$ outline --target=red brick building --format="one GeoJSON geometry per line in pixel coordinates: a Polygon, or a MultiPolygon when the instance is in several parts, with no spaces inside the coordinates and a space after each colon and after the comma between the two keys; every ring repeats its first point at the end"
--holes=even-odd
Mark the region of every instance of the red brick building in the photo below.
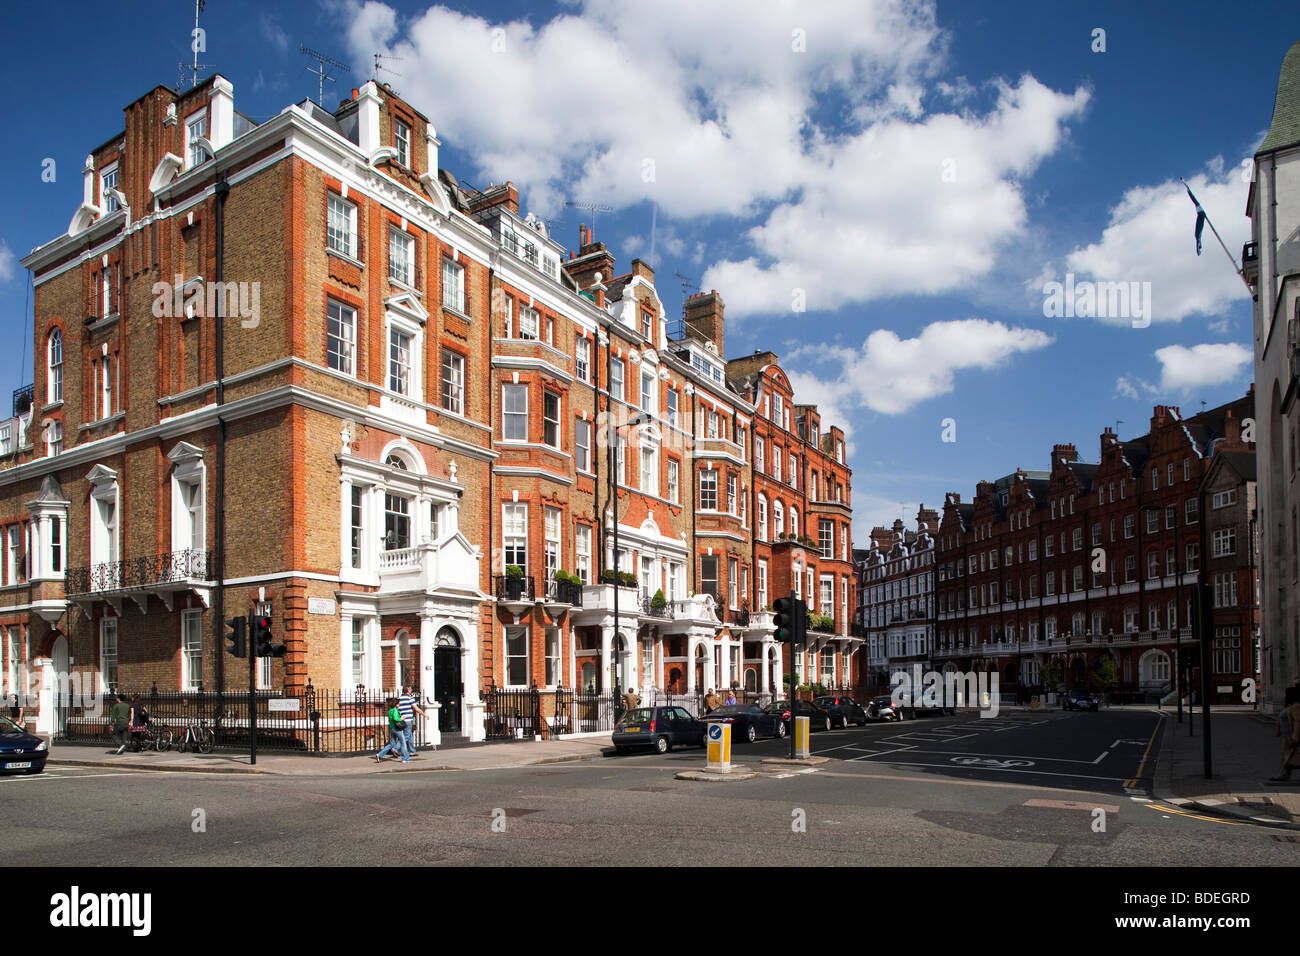
{"type": "Polygon", "coordinates": [[[86,690],[239,688],[246,664],[222,654],[223,621],[267,605],[287,655],[258,660],[257,684],[269,690],[391,688],[409,682],[438,704],[440,732],[476,740],[483,736],[486,688],[699,690],[710,685],[774,689],[770,592],[790,585],[792,543],[764,541],[762,579],[752,530],[756,429],[796,459],[794,471],[764,477],[766,496],[832,527],[827,553],[797,562],[800,574],[831,575],[836,635],[819,633],[803,666],[840,677],[849,671],[847,564],[850,483],[838,428],[820,432],[815,409],[794,405],[783,373],[767,361],[739,388],[723,355],[723,302],[714,292],[686,303],[686,331],[672,336],[650,265],[635,259],[617,276],[614,256],[585,229],[571,253],[532,215],[521,215],[512,183],[475,190],[439,167],[437,134],[428,119],[382,84],[368,83],[330,112],[306,100],[259,124],[235,111],[233,86],[219,75],[179,93],[159,85],[125,109],[123,130],[88,156],[81,202],[65,232],[25,257],[36,283],[34,380],[0,434],[0,641],[6,686],[25,690],[24,671],[41,676],[40,727],[57,731],[59,676],[86,690]]]}
{"type": "Polygon", "coordinates": [[[1168,695],[1175,686],[1180,652],[1193,659],[1192,591],[1201,574],[1213,575],[1218,656],[1211,663],[1215,693],[1222,699],[1238,699],[1242,680],[1255,677],[1256,662],[1247,645],[1255,629],[1253,534],[1253,445],[1242,441],[1240,423],[1253,414],[1253,392],[1243,398],[1184,420],[1176,406],[1156,406],[1147,434],[1121,442],[1109,427],[1101,433],[1098,463],[1082,463],[1073,444],[1055,445],[1049,472],[1016,472],[995,481],[978,483],[973,501],[964,504],[959,493],[948,494],[938,532],[936,658],[959,670],[997,670],[1003,692],[1039,689],[1043,664],[1052,657],[1062,665],[1064,685],[1092,687],[1103,656],[1115,662],[1117,694],[1152,697],[1168,695]],[[1213,512],[1203,528],[1200,502],[1205,494],[1213,512]],[[1213,567],[1204,561],[1203,537],[1216,555],[1213,567]]]}

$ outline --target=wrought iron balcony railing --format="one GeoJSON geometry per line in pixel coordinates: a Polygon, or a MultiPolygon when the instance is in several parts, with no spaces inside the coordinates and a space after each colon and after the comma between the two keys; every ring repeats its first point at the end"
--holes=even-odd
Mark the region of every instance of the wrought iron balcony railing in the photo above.
{"type": "Polygon", "coordinates": [[[576,584],[572,581],[552,579],[547,584],[547,596],[548,600],[571,605],[577,607],[583,606],[583,587],[580,583],[576,584]]]}
{"type": "Polygon", "coordinates": [[[66,573],[65,592],[68,596],[181,583],[188,581],[207,581],[212,564],[212,552],[189,549],[160,555],[147,555],[80,568],[69,568],[66,573]]]}
{"type": "Polygon", "coordinates": [[[17,416],[25,414],[32,407],[34,400],[34,384],[29,384],[13,391],[13,396],[12,415],[17,416]]]}
{"type": "Polygon", "coordinates": [[[511,601],[535,601],[535,578],[527,576],[497,575],[495,579],[495,596],[498,600],[511,601]]]}

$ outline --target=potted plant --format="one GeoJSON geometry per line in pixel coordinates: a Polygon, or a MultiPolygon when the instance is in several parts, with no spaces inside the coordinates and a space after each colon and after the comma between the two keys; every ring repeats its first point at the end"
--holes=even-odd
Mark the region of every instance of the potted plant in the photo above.
{"type": "Polygon", "coordinates": [[[657,589],[651,600],[651,608],[656,611],[661,611],[666,607],[667,603],[664,593],[662,589],[657,589]]]}
{"type": "Polygon", "coordinates": [[[600,579],[602,583],[615,583],[616,579],[616,572],[612,569],[606,569],[601,574],[600,579]]]}
{"type": "Polygon", "coordinates": [[[524,571],[522,567],[514,564],[506,566],[504,584],[505,595],[508,600],[517,600],[521,598],[524,588],[524,571]]]}
{"type": "Polygon", "coordinates": [[[623,587],[635,587],[637,582],[635,574],[633,572],[623,571],[619,571],[619,584],[623,587]]]}

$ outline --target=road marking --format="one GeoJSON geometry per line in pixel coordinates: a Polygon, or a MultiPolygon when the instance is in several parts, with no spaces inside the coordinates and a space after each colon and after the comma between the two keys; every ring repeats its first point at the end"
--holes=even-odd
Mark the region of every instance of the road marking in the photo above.
{"type": "Polygon", "coordinates": [[[1121,810],[1119,805],[1089,803],[1077,801],[1059,800],[1031,799],[1022,804],[1028,807],[1038,807],[1058,809],[1077,810],[1089,812],[1100,809],[1110,813],[1117,813],[1121,810]]]}
{"type": "Polygon", "coordinates": [[[1092,762],[1094,764],[1099,764],[1109,753],[1109,751],[1103,751],[1101,755],[1092,762]]]}
{"type": "Polygon", "coordinates": [[[1254,826],[1256,825],[1242,821],[1232,821],[1210,816],[1191,813],[1171,806],[1163,806],[1153,803],[1144,804],[1146,808],[1177,815],[1183,817],[1232,826],[1254,826]]]}
{"type": "Polygon", "coordinates": [[[43,779],[87,779],[97,777],[110,777],[132,775],[126,771],[86,774],[68,774],[52,773],[47,771],[40,774],[19,777],[18,779],[26,780],[32,782],[43,779]]]}
{"type": "Polygon", "coordinates": [[[1070,762],[1084,764],[1091,766],[1097,764],[1095,760],[1088,761],[1044,756],[1012,755],[985,752],[924,750],[919,753],[948,756],[985,757],[1004,759],[1021,759],[1033,761],[1048,761],[1053,763],[1064,762],[1070,762]]]}
{"type": "Polygon", "coordinates": [[[950,757],[950,762],[958,765],[969,766],[991,767],[999,769],[1005,769],[1013,767],[1025,767],[1034,766],[1034,761],[1023,759],[1014,759],[1000,760],[991,758],[971,757],[959,757],[950,757]]]}
{"type": "Polygon", "coordinates": [[[1131,787],[1136,787],[1140,781],[1153,744],[1162,726],[1166,716],[1162,713],[1159,718],[1145,749],[1136,774],[1131,778],[1124,781],[1123,786],[1127,789],[1131,787]]]}
{"type": "MultiPolygon", "coordinates": [[[[1063,773],[1043,771],[1035,769],[1031,770],[1009,769],[998,769],[997,772],[1006,773],[1027,774],[1035,776],[1052,776],[1112,782],[1121,782],[1121,778],[1099,777],[1083,773],[1063,773]]],[[[993,769],[976,767],[966,768],[949,768],[944,764],[907,762],[908,761],[889,761],[900,766],[914,766],[935,769],[970,769],[974,770],[993,769]]]]}

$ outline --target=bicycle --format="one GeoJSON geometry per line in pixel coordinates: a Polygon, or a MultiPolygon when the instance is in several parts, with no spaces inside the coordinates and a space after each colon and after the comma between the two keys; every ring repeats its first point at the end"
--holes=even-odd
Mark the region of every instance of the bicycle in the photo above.
{"type": "Polygon", "coordinates": [[[136,753],[151,749],[157,752],[165,752],[171,749],[174,741],[174,734],[169,728],[157,728],[152,723],[132,728],[132,748],[136,753]]]}
{"type": "Polygon", "coordinates": [[[208,754],[212,752],[215,746],[215,733],[205,720],[200,720],[196,723],[192,723],[187,726],[176,745],[178,752],[184,752],[189,748],[199,753],[208,754]]]}

